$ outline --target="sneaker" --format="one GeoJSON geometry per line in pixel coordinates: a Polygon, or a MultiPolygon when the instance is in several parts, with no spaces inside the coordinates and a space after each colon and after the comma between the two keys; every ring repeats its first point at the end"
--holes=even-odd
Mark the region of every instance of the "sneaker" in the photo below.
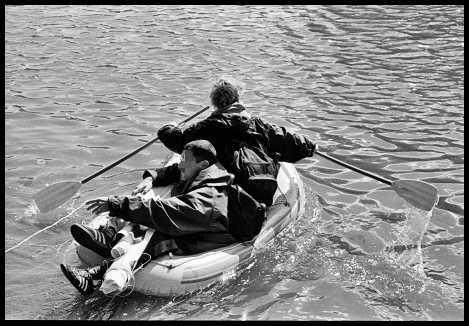
{"type": "Polygon", "coordinates": [[[117,241],[116,236],[117,232],[115,228],[111,226],[103,225],[96,229],[80,224],[73,224],[71,227],[71,233],[74,239],[81,245],[97,253],[105,258],[111,257],[111,250],[117,241]]]}
{"type": "Polygon", "coordinates": [[[81,294],[86,295],[90,294],[102,284],[104,276],[104,274],[107,269],[107,264],[103,262],[103,264],[86,269],[81,269],[65,264],[60,264],[61,270],[63,273],[71,283],[81,294]]]}

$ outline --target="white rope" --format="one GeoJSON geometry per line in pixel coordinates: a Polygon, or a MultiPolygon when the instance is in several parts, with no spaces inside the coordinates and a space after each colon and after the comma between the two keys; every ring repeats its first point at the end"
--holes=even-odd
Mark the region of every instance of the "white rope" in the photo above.
{"type": "Polygon", "coordinates": [[[79,207],[73,210],[72,212],[65,216],[61,218],[52,224],[34,233],[23,240],[9,249],[5,250],[5,253],[7,253],[12,250],[17,248],[27,241],[29,240],[40,233],[41,233],[46,230],[51,228],[58,224],[63,220],[67,218],[73,214],[86,204],[84,203],[82,203],[79,207]]]}

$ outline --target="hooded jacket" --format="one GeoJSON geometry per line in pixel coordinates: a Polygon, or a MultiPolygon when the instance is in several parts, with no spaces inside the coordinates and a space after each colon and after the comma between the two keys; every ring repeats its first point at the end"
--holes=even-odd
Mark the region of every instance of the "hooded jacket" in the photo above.
{"type": "MultiPolygon", "coordinates": [[[[262,182],[257,185],[250,185],[246,175],[242,175],[243,165],[251,165],[243,169],[248,171],[249,176],[262,175],[266,181],[265,176],[270,176],[275,182],[279,168],[279,161],[294,162],[314,154],[315,144],[303,136],[288,132],[285,128],[264,122],[261,118],[251,116],[240,103],[235,103],[226,109],[214,111],[210,116],[184,130],[170,125],[163,126],[158,132],[159,138],[166,147],[175,152],[181,153],[184,145],[189,142],[198,139],[204,139],[210,141],[216,149],[219,161],[229,172],[235,175],[234,183],[239,184],[249,193],[257,199],[270,206],[273,193],[270,189],[268,198],[260,198],[259,193],[267,192],[265,188],[255,191],[262,182]],[[250,157],[260,157],[259,162],[252,162],[249,158],[249,154],[243,156],[241,149],[247,146],[255,153],[250,157]]],[[[271,187],[275,191],[276,187],[271,187]]]]}
{"type": "Polygon", "coordinates": [[[160,185],[177,182],[172,192],[172,197],[168,198],[144,201],[140,196],[125,197],[109,196],[110,215],[155,229],[155,235],[152,244],[155,248],[153,256],[157,256],[165,251],[171,251],[175,250],[180,254],[192,254],[214,249],[233,243],[237,241],[228,231],[228,222],[227,211],[228,201],[226,187],[232,183],[233,177],[224,168],[217,163],[203,170],[192,180],[179,182],[180,173],[177,164],[161,169],[162,173],[158,174],[158,170],[150,172],[159,176],[160,185]],[[170,240],[169,250],[167,241],[163,249],[161,245],[162,240],[170,240]]]}

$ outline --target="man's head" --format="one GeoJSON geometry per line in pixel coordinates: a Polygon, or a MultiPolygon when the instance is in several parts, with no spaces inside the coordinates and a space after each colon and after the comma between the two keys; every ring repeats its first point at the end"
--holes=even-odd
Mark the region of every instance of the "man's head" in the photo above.
{"type": "Polygon", "coordinates": [[[218,109],[224,109],[228,107],[232,104],[239,101],[239,87],[235,85],[234,81],[229,81],[225,78],[224,78],[217,81],[214,85],[210,94],[211,103],[218,109]]]}
{"type": "Polygon", "coordinates": [[[217,155],[216,151],[214,147],[209,141],[205,140],[196,140],[186,144],[183,149],[181,160],[178,166],[181,172],[181,180],[188,180],[196,176],[201,170],[205,169],[217,161],[217,155]]]}

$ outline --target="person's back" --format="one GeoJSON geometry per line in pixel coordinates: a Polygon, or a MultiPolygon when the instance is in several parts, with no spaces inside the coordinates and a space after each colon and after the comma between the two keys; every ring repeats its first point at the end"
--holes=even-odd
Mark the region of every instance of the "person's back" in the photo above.
{"type": "Polygon", "coordinates": [[[276,178],[279,167],[278,162],[264,152],[268,145],[268,139],[261,134],[256,132],[256,124],[241,104],[236,103],[222,112],[216,111],[206,119],[188,128],[183,132],[171,126],[160,130],[159,135],[162,142],[170,149],[179,153],[181,147],[192,139],[205,139],[211,142],[217,150],[220,163],[225,167],[227,171],[235,176],[234,183],[238,184],[260,202],[270,205],[272,197],[277,187],[276,178]]]}
{"type": "Polygon", "coordinates": [[[261,118],[251,116],[243,105],[239,103],[239,96],[237,88],[228,82],[221,80],[214,87],[210,95],[212,103],[216,109],[209,117],[189,127],[184,131],[171,125],[164,126],[158,131],[158,135],[163,144],[172,151],[180,153],[185,143],[189,142],[195,139],[205,139],[211,142],[216,148],[220,163],[231,173],[235,175],[235,183],[240,185],[257,200],[267,205],[271,205],[273,196],[277,187],[276,179],[279,169],[279,161],[294,162],[303,158],[313,155],[316,145],[304,137],[288,132],[285,128],[264,122],[261,118]]]}

